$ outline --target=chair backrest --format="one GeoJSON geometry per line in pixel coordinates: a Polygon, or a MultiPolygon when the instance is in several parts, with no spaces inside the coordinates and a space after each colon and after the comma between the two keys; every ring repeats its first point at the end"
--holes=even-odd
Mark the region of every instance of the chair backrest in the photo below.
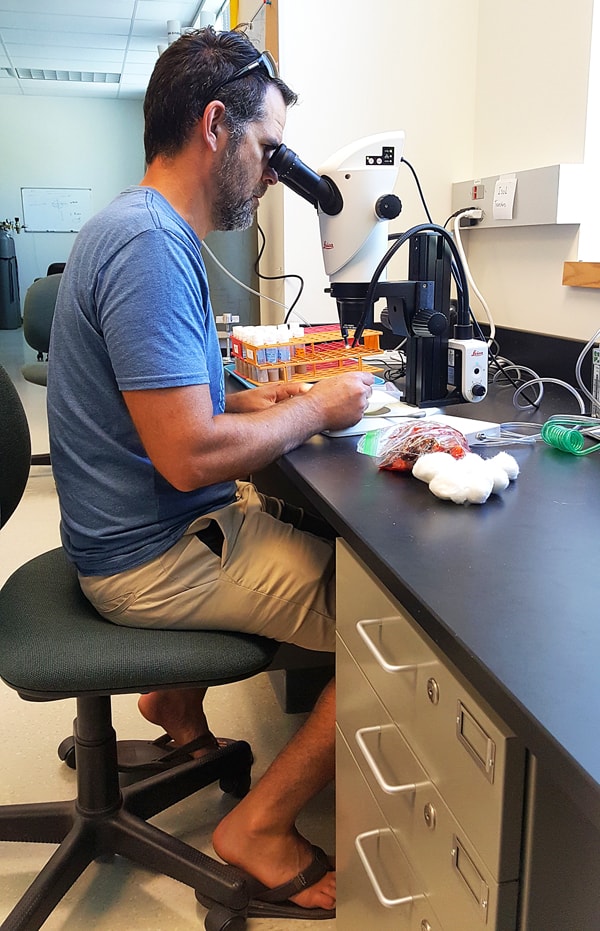
{"type": "Polygon", "coordinates": [[[48,276],[54,274],[61,273],[65,270],[66,263],[62,262],[54,262],[49,265],[46,273],[48,276]]]}
{"type": "Polygon", "coordinates": [[[23,315],[23,333],[28,344],[38,352],[47,353],[49,348],[50,334],[58,290],[62,276],[62,274],[53,274],[34,281],[27,290],[24,302],[23,315]]]}
{"type": "Polygon", "coordinates": [[[31,452],[30,433],[24,409],[19,394],[4,368],[0,365],[0,526],[4,526],[20,501],[29,475],[31,452]]]}

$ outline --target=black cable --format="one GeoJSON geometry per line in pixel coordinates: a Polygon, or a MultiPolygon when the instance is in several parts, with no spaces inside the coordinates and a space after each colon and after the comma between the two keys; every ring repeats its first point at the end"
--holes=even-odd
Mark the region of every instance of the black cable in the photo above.
{"type": "Polygon", "coordinates": [[[420,197],[423,206],[429,223],[433,223],[433,221],[426,202],[417,174],[413,166],[403,156],[400,161],[408,166],[411,172],[415,181],[420,197]]]}
{"type": "MultiPolygon", "coordinates": [[[[503,363],[500,359],[498,354],[500,350],[499,344],[494,340],[498,351],[494,351],[488,343],[488,357],[493,362],[515,389],[519,388],[518,381],[511,376],[505,368],[503,363]]],[[[470,309],[471,319],[475,330],[483,342],[487,343],[486,338],[471,308],[470,309]]],[[[539,403],[531,399],[523,392],[523,396],[528,403],[537,410],[539,409],[539,403]]]]}
{"type": "MultiPolygon", "coordinates": [[[[406,234],[391,234],[388,239],[395,240],[394,245],[388,252],[372,278],[365,300],[365,307],[354,336],[353,345],[356,345],[364,328],[369,309],[372,302],[373,281],[377,276],[377,282],[381,272],[394,253],[406,240],[413,230],[406,234]]],[[[467,279],[453,239],[446,239],[452,245],[453,259],[451,266],[452,275],[457,291],[457,295],[462,304],[464,312],[466,294],[468,302],[467,279]],[[465,287],[464,294],[462,285],[463,281],[465,287]],[[462,277],[459,271],[459,267],[462,272],[462,277]]],[[[415,168],[404,158],[400,159],[410,170],[414,178],[429,224],[434,226],[415,168]]],[[[506,370],[496,353],[488,346],[488,355],[494,363],[516,390],[519,386],[517,382],[506,370]]],[[[487,342],[471,308],[468,303],[468,313],[473,325],[483,342],[487,342]]],[[[471,209],[469,206],[458,209],[447,218],[442,229],[448,234],[446,228],[450,220],[471,209]]],[[[524,395],[525,400],[534,408],[539,409],[539,403],[524,395]]],[[[423,224],[424,229],[428,228],[423,224]]]]}
{"type": "Polygon", "coordinates": [[[288,278],[295,278],[301,283],[297,294],[292,303],[288,309],[283,322],[287,323],[291,314],[299,300],[304,288],[304,280],[299,274],[288,274],[272,276],[263,275],[259,270],[259,264],[265,249],[266,243],[266,237],[260,225],[257,220],[257,228],[262,238],[262,242],[256,259],[254,265],[254,270],[258,278],[265,280],[284,280],[288,278]]]}
{"type": "Polygon", "coordinates": [[[450,215],[446,220],[444,224],[444,228],[446,228],[449,222],[456,217],[472,208],[463,207],[459,209],[450,215]]]}
{"type": "Polygon", "coordinates": [[[432,223],[417,225],[404,233],[392,244],[376,268],[368,287],[364,302],[363,310],[353,338],[353,346],[356,346],[364,330],[369,313],[374,303],[374,296],[381,274],[395,253],[411,237],[419,232],[433,231],[445,239],[452,253],[456,267],[456,272],[459,282],[459,292],[458,296],[461,312],[459,316],[459,324],[465,324],[469,322],[470,308],[468,294],[468,282],[456,244],[450,234],[444,228],[432,223]]]}

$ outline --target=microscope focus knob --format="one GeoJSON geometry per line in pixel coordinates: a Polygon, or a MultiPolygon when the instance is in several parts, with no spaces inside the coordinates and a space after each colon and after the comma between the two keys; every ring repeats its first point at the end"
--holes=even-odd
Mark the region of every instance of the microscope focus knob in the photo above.
{"type": "Polygon", "coordinates": [[[448,320],[444,314],[440,311],[421,309],[414,316],[411,322],[412,335],[421,337],[440,336],[448,329],[448,320]]]}
{"type": "Polygon", "coordinates": [[[380,219],[392,220],[398,217],[402,209],[402,204],[399,198],[395,194],[381,195],[376,202],[375,207],[376,216],[380,219]]]}

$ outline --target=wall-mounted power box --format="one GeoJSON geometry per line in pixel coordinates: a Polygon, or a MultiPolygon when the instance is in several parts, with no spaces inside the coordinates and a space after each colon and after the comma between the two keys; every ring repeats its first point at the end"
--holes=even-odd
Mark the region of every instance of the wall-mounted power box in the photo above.
{"type": "Polygon", "coordinates": [[[470,229],[557,224],[579,224],[582,218],[583,164],[558,164],[545,167],[472,179],[452,184],[452,212],[464,208],[479,208],[483,210],[483,219],[470,229]]]}

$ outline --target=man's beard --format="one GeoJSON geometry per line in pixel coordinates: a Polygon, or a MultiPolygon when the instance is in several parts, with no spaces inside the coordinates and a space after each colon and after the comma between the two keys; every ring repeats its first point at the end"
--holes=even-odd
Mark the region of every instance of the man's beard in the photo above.
{"type": "Polygon", "coordinates": [[[238,147],[226,151],[223,161],[215,173],[216,193],[213,212],[214,216],[213,222],[215,230],[224,231],[248,229],[252,225],[256,210],[256,203],[254,198],[262,196],[266,192],[267,185],[263,182],[248,194],[248,171],[239,157],[238,147]]]}

